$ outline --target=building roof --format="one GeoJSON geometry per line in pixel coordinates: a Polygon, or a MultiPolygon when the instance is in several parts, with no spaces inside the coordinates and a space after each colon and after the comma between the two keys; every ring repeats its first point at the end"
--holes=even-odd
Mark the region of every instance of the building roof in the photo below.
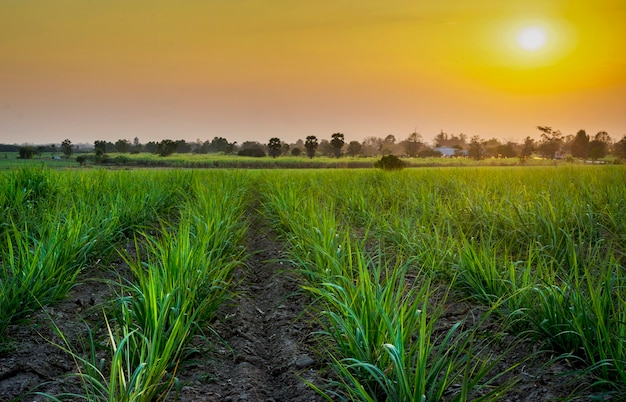
{"type": "Polygon", "coordinates": [[[454,156],[458,155],[459,153],[463,155],[467,155],[468,151],[461,149],[451,147],[443,146],[441,147],[435,147],[434,150],[440,152],[442,155],[447,157],[454,156]]]}

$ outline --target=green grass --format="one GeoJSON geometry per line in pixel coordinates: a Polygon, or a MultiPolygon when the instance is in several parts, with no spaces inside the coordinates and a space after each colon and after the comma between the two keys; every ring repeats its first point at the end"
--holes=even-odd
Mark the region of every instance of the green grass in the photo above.
{"type": "MultiPolygon", "coordinates": [[[[318,155],[311,159],[305,155],[295,156],[281,156],[274,158],[268,156],[259,158],[234,155],[214,154],[175,153],[166,157],[155,154],[144,152],[137,154],[111,152],[107,154],[106,163],[99,165],[94,163],[94,153],[74,153],[69,159],[58,152],[54,154],[46,153],[29,160],[18,159],[18,153],[8,153],[0,154],[0,171],[20,168],[43,167],[53,169],[69,169],[92,168],[100,166],[107,167],[160,167],[183,168],[226,168],[249,169],[294,168],[372,168],[381,156],[361,156],[353,157],[345,155],[340,158],[318,155]],[[76,160],[79,155],[87,158],[86,166],[80,166],[76,160]],[[54,160],[53,156],[61,158],[54,160]]],[[[411,167],[460,167],[519,166],[521,161],[517,158],[491,158],[478,161],[466,158],[451,158],[431,157],[429,158],[401,158],[411,167]]],[[[537,158],[532,158],[524,162],[523,166],[554,166],[577,165],[577,162],[556,161],[537,158]]]]}
{"type": "Polygon", "coordinates": [[[318,271],[308,270],[303,277],[310,281],[341,276],[341,269],[351,264],[335,255],[346,243],[346,233],[362,238],[369,232],[366,248],[374,248],[379,255],[412,262],[414,272],[427,272],[493,309],[505,324],[518,328],[531,328],[537,339],[543,341],[546,349],[577,359],[577,367],[596,378],[596,387],[618,393],[626,389],[624,378],[624,298],[623,287],[626,235],[626,170],[620,166],[560,166],[555,169],[518,167],[491,169],[482,168],[406,170],[392,174],[367,170],[308,173],[282,172],[267,178],[267,188],[263,190],[267,200],[266,216],[275,222],[291,246],[297,265],[318,267],[318,271]]]}
{"type": "MultiPolygon", "coordinates": [[[[243,177],[235,178],[218,173],[208,179],[192,174],[184,175],[191,193],[182,206],[175,226],[162,222],[160,229],[153,234],[143,233],[135,241],[135,256],[126,251],[119,251],[132,272],[132,278],[116,285],[119,294],[109,314],[110,320],[105,314],[109,351],[108,365],[97,357],[98,340],[92,338],[90,342],[91,355],[86,357],[76,353],[69,340],[61,347],[73,355],[77,364],[78,374],[84,385],[84,395],[45,395],[51,399],[65,397],[80,398],[92,401],[146,401],[166,400],[177,383],[176,375],[192,335],[202,332],[206,324],[211,321],[220,305],[229,299],[232,269],[243,263],[244,253],[241,243],[246,227],[243,222],[247,185],[243,177]]],[[[138,197],[127,197],[132,201],[138,197]]]]}
{"type": "Polygon", "coordinates": [[[104,367],[84,355],[85,370],[97,379],[94,390],[106,382],[107,399],[125,396],[120,384],[154,388],[153,399],[169,393],[175,383],[175,365],[159,369],[157,353],[170,353],[177,362],[180,351],[163,340],[151,341],[151,334],[180,331],[179,346],[195,330],[198,321],[209,321],[216,308],[229,296],[230,272],[245,256],[240,242],[245,232],[245,213],[260,213],[273,224],[287,248],[286,255],[299,269],[302,286],[311,293],[328,361],[336,370],[336,387],[319,391],[327,394],[333,388],[345,398],[404,400],[463,398],[504,391],[497,376],[486,375],[496,357],[488,354],[489,339],[479,337],[478,328],[461,322],[437,332],[442,300],[433,294],[460,292],[489,311],[489,319],[499,321],[521,339],[532,335],[545,350],[574,360],[577,371],[593,378],[593,388],[618,395],[626,391],[626,296],[624,289],[626,250],[626,168],[620,166],[559,165],[555,167],[464,167],[408,169],[391,173],[371,169],[233,170],[130,170],[78,169],[59,171],[38,167],[4,172],[0,177],[0,247],[1,255],[0,330],[27,318],[18,311],[32,311],[62,298],[95,258],[109,258],[125,239],[138,237],[138,258],[123,254],[134,272],[132,282],[122,284],[117,314],[108,310],[110,361],[104,367]],[[191,321],[178,322],[182,309],[191,309],[191,321]],[[114,391],[108,370],[117,371],[114,391]],[[142,372],[153,365],[155,373],[142,372]]]}
{"type": "MultiPolygon", "coordinates": [[[[415,261],[411,258],[406,260],[390,257],[381,249],[371,248],[377,241],[368,236],[368,224],[352,234],[341,229],[340,219],[335,217],[335,207],[333,193],[329,201],[320,190],[330,187],[309,185],[283,178],[275,181],[268,179],[265,212],[269,219],[273,219],[290,246],[290,260],[296,265],[307,283],[304,287],[316,301],[313,308],[322,328],[320,343],[326,345],[325,353],[340,379],[328,384],[328,390],[316,389],[329,400],[335,397],[357,400],[438,400],[444,396],[462,400],[482,389],[485,399],[504,391],[509,384],[490,387],[498,376],[488,376],[498,358],[483,357],[474,348],[475,329],[464,329],[461,322],[452,326],[441,339],[435,335],[436,320],[441,313],[440,307],[429,307],[432,296],[430,273],[415,270],[415,261]],[[452,391],[453,385],[460,381],[463,385],[460,390],[452,391]]],[[[351,193],[351,200],[362,206],[361,198],[351,193]]],[[[348,178],[340,174],[332,174],[335,181],[348,178]]],[[[309,177],[311,181],[320,179],[309,177]]]]}

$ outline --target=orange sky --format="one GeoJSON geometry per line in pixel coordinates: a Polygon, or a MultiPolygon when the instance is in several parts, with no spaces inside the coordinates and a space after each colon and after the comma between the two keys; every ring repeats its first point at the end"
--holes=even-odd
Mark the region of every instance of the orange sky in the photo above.
{"type": "Polygon", "coordinates": [[[280,0],[118,0],[96,1],[74,0],[0,0],[0,143],[58,143],[68,137],[73,143],[139,138],[142,143],[164,139],[207,140],[220,135],[232,141],[254,140],[266,143],[273,136],[289,142],[311,135],[329,139],[333,132],[344,132],[347,141],[392,134],[400,141],[416,129],[429,141],[441,130],[450,133],[518,141],[526,136],[539,137],[536,125],[546,125],[570,135],[582,128],[592,135],[604,129],[616,140],[626,134],[626,15],[625,0],[574,1],[428,0],[351,1],[331,0],[308,2],[280,0]],[[524,50],[517,42],[517,34],[526,26],[539,26],[546,34],[546,45],[534,51],[524,50]]]}

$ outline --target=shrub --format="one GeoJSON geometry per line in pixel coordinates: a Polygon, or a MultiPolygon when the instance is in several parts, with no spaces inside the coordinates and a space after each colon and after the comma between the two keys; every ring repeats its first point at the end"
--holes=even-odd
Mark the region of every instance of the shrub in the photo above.
{"type": "Polygon", "coordinates": [[[19,147],[19,159],[32,159],[35,154],[35,150],[33,147],[27,146],[23,146],[25,147],[19,147]]]}
{"type": "Polygon", "coordinates": [[[435,150],[428,148],[423,150],[418,153],[418,157],[422,158],[435,157],[442,157],[442,153],[436,150],[435,150]]]}
{"type": "Polygon", "coordinates": [[[262,149],[258,148],[249,148],[247,149],[243,149],[238,152],[239,157],[240,156],[259,157],[265,157],[266,155],[264,151],[262,149]]]}
{"type": "Polygon", "coordinates": [[[383,169],[384,170],[400,170],[406,166],[405,162],[404,162],[394,155],[388,155],[382,157],[379,161],[375,162],[374,167],[383,169]]]}

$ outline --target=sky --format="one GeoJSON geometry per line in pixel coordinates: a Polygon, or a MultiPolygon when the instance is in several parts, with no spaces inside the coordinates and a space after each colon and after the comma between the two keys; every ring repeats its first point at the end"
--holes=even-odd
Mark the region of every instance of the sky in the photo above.
{"type": "Polygon", "coordinates": [[[289,143],[313,134],[319,139],[329,139],[333,133],[342,132],[348,141],[393,135],[400,141],[416,130],[427,142],[440,132],[519,142],[528,136],[539,138],[538,126],[549,126],[567,135],[584,128],[591,135],[605,130],[615,141],[626,135],[626,25],[626,1],[620,0],[472,0],[318,0],[314,1],[280,0],[0,0],[0,143],[35,144],[59,143],[67,138],[76,144],[139,138],[141,143],[166,139],[209,140],[217,136],[233,141],[258,141],[265,144],[273,136],[289,143]]]}

